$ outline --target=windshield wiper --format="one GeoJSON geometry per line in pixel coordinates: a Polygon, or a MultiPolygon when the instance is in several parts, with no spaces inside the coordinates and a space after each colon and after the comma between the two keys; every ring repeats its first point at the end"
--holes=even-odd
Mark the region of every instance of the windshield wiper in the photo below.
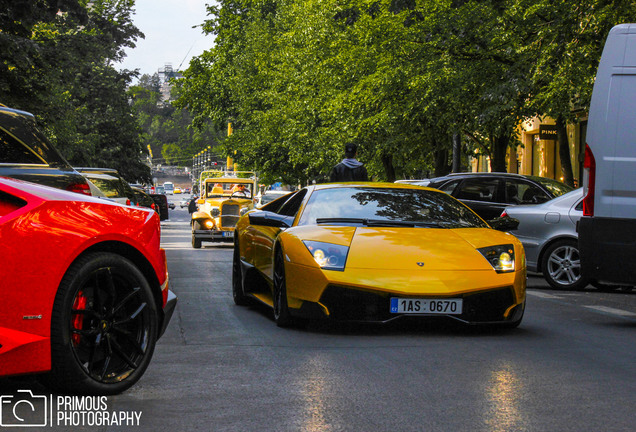
{"type": "Polygon", "coordinates": [[[316,218],[316,224],[327,224],[331,223],[336,224],[340,223],[355,224],[359,224],[372,227],[418,227],[441,228],[443,227],[439,224],[430,222],[418,222],[374,219],[352,218],[316,218]]]}
{"type": "Polygon", "coordinates": [[[316,224],[327,224],[334,223],[332,224],[344,223],[361,224],[366,225],[366,223],[367,219],[357,218],[317,218],[316,220],[316,224]]]}

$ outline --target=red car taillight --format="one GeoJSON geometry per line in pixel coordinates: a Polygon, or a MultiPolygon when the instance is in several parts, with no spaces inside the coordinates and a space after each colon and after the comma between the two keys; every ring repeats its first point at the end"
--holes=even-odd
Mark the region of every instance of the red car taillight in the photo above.
{"type": "Polygon", "coordinates": [[[583,180],[583,192],[584,196],[583,201],[583,216],[594,216],[595,183],[595,159],[590,147],[586,143],[584,162],[583,169],[584,167],[583,180]]]}
{"type": "Polygon", "coordinates": [[[506,211],[505,210],[501,213],[500,217],[503,218],[508,217],[508,215],[506,211]]]}
{"type": "Polygon", "coordinates": [[[131,203],[130,199],[127,199],[126,204],[126,205],[130,206],[131,204],[131,203]]]}
{"type": "Polygon", "coordinates": [[[85,183],[73,183],[67,186],[67,190],[72,192],[84,194],[90,196],[92,196],[89,185],[88,184],[84,182],[85,183]]]}
{"type": "Polygon", "coordinates": [[[155,208],[156,208],[154,203],[151,204],[151,209],[155,210],[155,208]]]}

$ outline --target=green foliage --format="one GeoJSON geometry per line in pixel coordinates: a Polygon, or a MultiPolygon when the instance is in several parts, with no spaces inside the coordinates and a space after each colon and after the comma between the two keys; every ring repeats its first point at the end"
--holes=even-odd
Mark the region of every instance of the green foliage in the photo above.
{"type": "MultiPolygon", "coordinates": [[[[171,165],[177,165],[186,166],[192,164],[192,157],[207,147],[214,148],[218,146],[221,134],[214,128],[209,120],[203,119],[197,123],[197,127],[193,127],[193,120],[187,108],[179,108],[169,102],[163,100],[160,92],[161,82],[157,73],[152,76],[143,75],[136,85],[130,87],[128,94],[132,102],[132,107],[141,133],[140,137],[144,148],[150,147],[153,157],[153,164],[165,163],[171,165]]],[[[171,97],[176,97],[178,90],[173,88],[174,93],[171,97]]]]}
{"type": "Polygon", "coordinates": [[[45,132],[65,157],[75,166],[99,166],[115,168],[130,181],[145,181],[150,179],[150,169],[141,162],[143,155],[137,126],[133,118],[126,94],[126,87],[135,74],[130,72],[117,72],[111,64],[124,56],[124,47],[132,47],[137,38],[143,36],[132,23],[131,16],[134,0],[96,0],[89,2],[85,0],[42,1],[11,0],[3,9],[0,44],[2,59],[0,63],[0,100],[7,105],[35,113],[45,132]]]}
{"type": "Polygon", "coordinates": [[[613,24],[634,18],[633,2],[588,0],[579,3],[519,0],[226,0],[208,8],[210,16],[202,28],[216,36],[215,46],[191,62],[180,88],[179,106],[189,108],[197,125],[209,119],[221,130],[231,121],[235,133],[223,142],[224,153],[233,155],[242,168],[258,170],[263,181],[305,182],[324,179],[332,166],[342,158],[345,143],[358,143],[359,156],[375,179],[391,180],[434,170],[437,174],[447,173],[453,133],[463,135],[465,153],[489,155],[493,171],[505,171],[506,150],[517,145],[516,130],[522,120],[537,115],[563,116],[570,120],[573,106],[588,103],[603,36],[613,24]]]}

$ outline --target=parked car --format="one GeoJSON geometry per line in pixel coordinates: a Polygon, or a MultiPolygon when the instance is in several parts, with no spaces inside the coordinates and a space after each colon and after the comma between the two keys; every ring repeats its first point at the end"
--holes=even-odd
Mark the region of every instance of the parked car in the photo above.
{"type": "Polygon", "coordinates": [[[10,177],[46,185],[87,195],[91,195],[90,187],[88,183],[61,155],[38,129],[34,116],[30,113],[13,109],[0,105],[0,176],[10,177]]]}
{"type": "Polygon", "coordinates": [[[542,272],[546,280],[555,289],[581,289],[588,285],[590,280],[582,276],[578,248],[578,235],[576,231],[576,225],[582,215],[582,206],[583,192],[580,188],[544,203],[536,205],[522,205],[506,207],[501,217],[508,216],[519,220],[519,226],[512,232],[524,245],[528,270],[534,272],[542,272]]]}
{"type": "Polygon", "coordinates": [[[165,252],[160,248],[159,219],[152,210],[123,206],[104,200],[17,180],[0,178],[0,236],[3,240],[3,247],[0,251],[0,294],[3,300],[0,304],[0,376],[48,372],[52,383],[63,390],[81,394],[116,394],[132,386],[144,373],[150,362],[157,339],[164,333],[176,305],[176,297],[169,289],[165,252]]]}
{"type": "Polygon", "coordinates": [[[135,203],[136,195],[132,188],[122,178],[109,174],[90,172],[86,172],[87,168],[78,168],[78,171],[102,191],[106,197],[119,203],[125,205],[134,205],[135,203]]]}
{"type": "Polygon", "coordinates": [[[561,182],[548,178],[507,173],[456,173],[432,179],[428,186],[445,192],[458,199],[469,207],[485,220],[491,220],[499,217],[506,206],[524,204],[539,204],[564,194],[573,190],[573,188],[561,182]]]}
{"type": "Polygon", "coordinates": [[[159,212],[161,222],[169,219],[169,209],[167,197],[165,194],[153,194],[149,194],[155,203],[159,212]]]}
{"type": "Polygon", "coordinates": [[[309,186],[241,217],[235,231],[232,280],[233,297],[236,305],[244,305],[253,299],[273,308],[275,323],[280,326],[291,325],[296,317],[304,318],[386,322],[405,316],[433,316],[450,318],[465,323],[517,327],[522,320],[525,304],[526,270],[522,244],[512,235],[494,230],[474,213],[449,195],[434,189],[391,183],[333,184],[309,186]]]}
{"type": "Polygon", "coordinates": [[[291,192],[289,191],[273,190],[266,191],[258,197],[255,207],[260,208],[272,201],[281,197],[285,196],[291,192]]]}
{"type": "Polygon", "coordinates": [[[150,195],[146,193],[144,189],[136,187],[132,187],[133,192],[135,196],[135,200],[130,204],[137,206],[150,208],[154,210],[159,213],[158,207],[153,199],[150,195]]]}
{"type": "Polygon", "coordinates": [[[425,179],[408,179],[396,180],[395,183],[410,184],[422,186],[428,186],[431,181],[432,180],[427,178],[425,179]]]}

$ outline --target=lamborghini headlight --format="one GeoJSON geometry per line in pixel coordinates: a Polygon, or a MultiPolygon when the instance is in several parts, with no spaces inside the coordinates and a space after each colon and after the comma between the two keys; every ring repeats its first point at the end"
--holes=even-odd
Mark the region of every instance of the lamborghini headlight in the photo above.
{"type": "Polygon", "coordinates": [[[477,249],[488,261],[496,271],[498,273],[502,273],[513,272],[515,269],[515,261],[514,248],[512,244],[494,246],[477,249]]]}
{"type": "Polygon", "coordinates": [[[322,269],[342,271],[344,270],[348,253],[349,247],[345,246],[328,243],[313,241],[303,241],[303,242],[313,257],[316,262],[322,269]]]}

